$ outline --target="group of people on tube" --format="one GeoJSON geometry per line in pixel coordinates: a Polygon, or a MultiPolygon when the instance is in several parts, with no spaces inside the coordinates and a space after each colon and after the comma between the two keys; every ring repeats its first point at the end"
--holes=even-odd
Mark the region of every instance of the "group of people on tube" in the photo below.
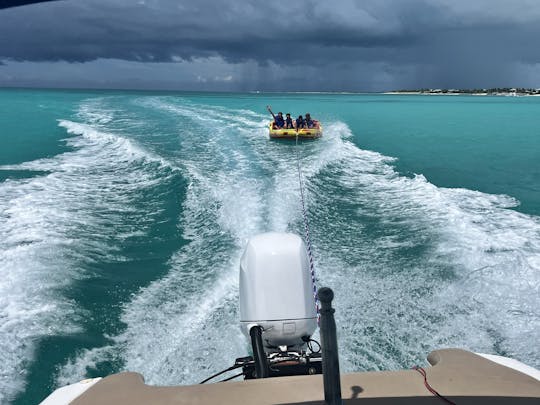
{"type": "Polygon", "coordinates": [[[284,118],[282,112],[278,112],[277,116],[272,113],[274,119],[273,126],[274,129],[300,129],[317,128],[317,121],[311,118],[310,113],[306,113],[304,119],[301,114],[293,121],[290,113],[286,113],[286,118],[284,118]]]}

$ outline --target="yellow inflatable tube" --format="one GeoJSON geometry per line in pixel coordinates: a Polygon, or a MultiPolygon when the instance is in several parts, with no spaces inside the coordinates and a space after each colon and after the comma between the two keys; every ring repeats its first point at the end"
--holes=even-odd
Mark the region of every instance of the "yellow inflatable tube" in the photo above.
{"type": "MultiPolygon", "coordinates": [[[[269,134],[270,138],[281,139],[295,139],[297,135],[296,129],[273,129],[273,122],[270,122],[268,128],[269,126],[269,134]]],[[[307,129],[306,128],[298,130],[298,138],[311,139],[318,138],[322,136],[322,125],[318,122],[316,122],[316,127],[307,129]]]]}

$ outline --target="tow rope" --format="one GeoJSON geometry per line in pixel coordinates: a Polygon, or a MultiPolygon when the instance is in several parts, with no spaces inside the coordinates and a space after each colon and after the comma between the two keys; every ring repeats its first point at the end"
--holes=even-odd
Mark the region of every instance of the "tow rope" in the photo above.
{"type": "Polygon", "coordinates": [[[296,154],[297,168],[300,192],[301,200],[301,205],[304,225],[305,235],[305,241],[307,246],[307,250],[310,266],[310,271],[313,288],[313,295],[314,297],[318,324],[320,321],[319,302],[318,298],[316,282],[314,261],[313,257],[311,241],[310,239],[309,224],[306,208],[305,199],[304,186],[300,162],[299,150],[298,141],[298,132],[296,132],[296,137],[295,150],[296,154]]]}

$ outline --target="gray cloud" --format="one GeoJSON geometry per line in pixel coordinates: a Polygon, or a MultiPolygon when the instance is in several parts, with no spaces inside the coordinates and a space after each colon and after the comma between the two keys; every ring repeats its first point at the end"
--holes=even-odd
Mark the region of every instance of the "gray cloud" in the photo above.
{"type": "Polygon", "coordinates": [[[83,3],[66,1],[4,11],[0,16],[0,56],[17,60],[47,61],[56,60],[82,62],[103,58],[116,58],[135,61],[159,62],[219,55],[233,63],[250,59],[262,62],[282,59],[287,46],[291,51],[287,58],[297,60],[316,55],[321,49],[337,47],[379,47],[403,45],[412,39],[400,26],[392,28],[383,21],[384,16],[375,16],[373,10],[360,9],[352,3],[348,4],[347,12],[338,13],[331,8],[324,9],[312,2],[296,2],[294,7],[284,2],[219,2],[203,1],[183,2],[180,7],[176,1],[153,1],[134,3],[122,1],[97,1],[83,3]]]}
{"type": "Polygon", "coordinates": [[[0,11],[0,60],[12,67],[18,62],[52,62],[65,61],[79,64],[77,68],[90,72],[107,59],[125,61],[126,65],[168,63],[182,64],[184,76],[200,86],[211,81],[194,75],[202,60],[214,61],[215,78],[226,66],[237,73],[228,85],[257,85],[252,76],[279,77],[274,84],[264,82],[267,87],[306,79],[302,89],[309,90],[331,85],[337,90],[374,89],[357,76],[362,74],[378,83],[401,87],[437,84],[441,87],[458,87],[468,85],[484,86],[509,84],[515,80],[517,65],[534,65],[540,62],[536,41],[540,36],[540,2],[533,0],[508,1],[496,0],[465,1],[461,0],[339,1],[332,3],[312,1],[197,1],[151,0],[135,2],[124,0],[98,0],[79,2],[68,0],[0,11]],[[242,71],[249,72],[251,77],[239,80],[242,71]],[[189,65],[194,74],[186,73],[189,65]]]}

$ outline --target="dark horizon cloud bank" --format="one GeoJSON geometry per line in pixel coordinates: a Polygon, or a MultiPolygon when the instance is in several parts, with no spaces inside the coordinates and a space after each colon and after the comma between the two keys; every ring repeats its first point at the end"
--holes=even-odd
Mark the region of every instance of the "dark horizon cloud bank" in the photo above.
{"type": "Polygon", "coordinates": [[[208,1],[141,0],[137,2],[125,0],[61,0],[0,11],[0,86],[20,86],[166,89],[233,91],[263,90],[272,91],[376,91],[410,88],[540,87],[540,54],[537,43],[540,36],[540,0],[376,0],[323,2],[309,1],[208,1]]]}

